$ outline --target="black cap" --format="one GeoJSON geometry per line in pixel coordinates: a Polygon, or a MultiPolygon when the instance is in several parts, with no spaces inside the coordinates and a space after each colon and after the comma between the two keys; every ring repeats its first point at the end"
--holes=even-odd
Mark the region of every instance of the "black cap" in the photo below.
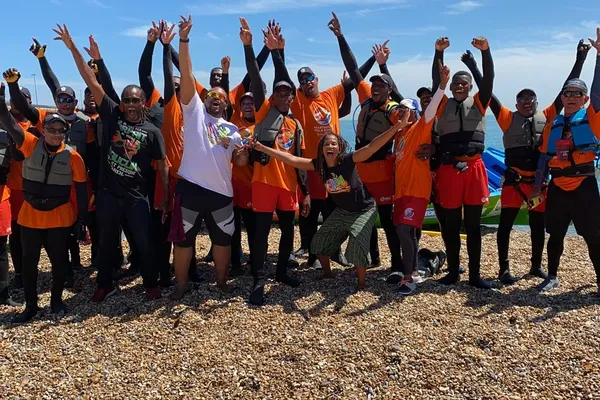
{"type": "Polygon", "coordinates": [[[274,84],[273,90],[275,91],[278,88],[283,86],[286,87],[290,88],[293,92],[294,87],[288,82],[283,80],[284,81],[280,81],[274,84]]]}
{"type": "Polygon", "coordinates": [[[582,90],[586,95],[588,91],[586,83],[582,80],[578,78],[568,80],[563,87],[563,91],[564,90],[568,88],[573,88],[582,90]]]}
{"type": "Polygon", "coordinates": [[[300,80],[300,77],[305,74],[308,74],[315,75],[311,68],[306,66],[301,68],[300,68],[297,73],[298,80],[300,80]]]}
{"type": "Polygon", "coordinates": [[[433,93],[432,89],[429,87],[422,87],[417,90],[416,95],[419,99],[423,94],[424,92],[428,92],[431,94],[433,93]]]}
{"type": "Polygon", "coordinates": [[[531,94],[532,96],[537,97],[537,95],[533,89],[527,88],[525,88],[523,89],[517,93],[516,98],[518,99],[522,97],[527,93],[531,94]]]}
{"type": "Polygon", "coordinates": [[[84,94],[87,95],[87,94],[91,94],[91,89],[88,87],[86,87],[84,91],[84,94]]]}
{"type": "Polygon", "coordinates": [[[377,80],[382,81],[391,88],[393,86],[393,82],[392,78],[389,75],[385,74],[376,74],[378,75],[373,75],[370,79],[370,81],[371,83],[377,80]]]}
{"type": "Polygon", "coordinates": [[[240,102],[243,98],[248,97],[253,98],[253,93],[251,92],[248,92],[244,93],[240,98],[240,102]]]}
{"type": "Polygon", "coordinates": [[[43,125],[45,126],[54,122],[61,122],[64,126],[68,128],[69,126],[68,122],[61,116],[60,115],[56,113],[51,113],[53,114],[49,114],[44,118],[43,125]]]}
{"type": "Polygon", "coordinates": [[[67,86],[61,86],[56,90],[55,97],[56,99],[59,95],[64,94],[74,98],[76,97],[75,92],[71,87],[67,86]]]}
{"type": "Polygon", "coordinates": [[[24,96],[32,100],[31,93],[28,89],[24,87],[20,87],[20,90],[23,95],[24,96]]]}

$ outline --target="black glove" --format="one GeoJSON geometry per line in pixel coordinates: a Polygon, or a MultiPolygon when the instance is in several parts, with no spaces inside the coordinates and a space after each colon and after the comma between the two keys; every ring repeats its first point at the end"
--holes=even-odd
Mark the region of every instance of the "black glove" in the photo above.
{"type": "Polygon", "coordinates": [[[77,221],[74,227],[73,236],[75,236],[77,240],[83,242],[87,241],[87,228],[85,224],[79,221],[77,221]]]}

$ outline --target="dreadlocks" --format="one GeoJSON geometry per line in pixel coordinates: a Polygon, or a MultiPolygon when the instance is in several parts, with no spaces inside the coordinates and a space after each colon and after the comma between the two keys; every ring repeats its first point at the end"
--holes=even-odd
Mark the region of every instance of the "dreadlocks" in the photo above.
{"type": "Polygon", "coordinates": [[[325,157],[323,153],[324,144],[327,137],[331,136],[335,137],[338,142],[339,152],[336,160],[338,165],[340,164],[343,156],[347,153],[349,146],[348,142],[344,138],[331,132],[324,135],[320,140],[318,145],[317,160],[316,164],[315,169],[317,173],[321,178],[322,182],[326,182],[325,176],[326,162],[325,157]]]}

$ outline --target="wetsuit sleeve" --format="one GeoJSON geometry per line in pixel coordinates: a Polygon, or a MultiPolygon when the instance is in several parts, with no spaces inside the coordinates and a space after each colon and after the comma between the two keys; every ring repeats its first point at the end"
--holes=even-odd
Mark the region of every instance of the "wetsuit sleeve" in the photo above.
{"type": "Polygon", "coordinates": [[[339,114],[339,118],[343,118],[351,113],[352,105],[352,99],[351,92],[350,92],[345,95],[345,96],[343,101],[340,107],[338,112],[339,114]]]}
{"type": "Polygon", "coordinates": [[[596,57],[596,63],[595,67],[593,80],[591,88],[590,97],[591,105],[597,114],[600,110],[600,52],[596,57]]]}
{"type": "Polygon", "coordinates": [[[171,60],[173,64],[178,71],[180,70],[179,65],[179,54],[176,50],[172,45],[169,45],[171,52],[171,60]]]}
{"type": "MultiPolygon", "coordinates": [[[[360,75],[364,77],[368,75],[376,61],[375,57],[371,56],[359,69],[360,75]]],[[[347,79],[342,82],[345,94],[345,99],[352,91],[355,87],[351,79],[347,79]]],[[[351,107],[351,100],[348,106],[351,107]]]]}
{"type": "Polygon", "coordinates": [[[5,101],[0,101],[0,125],[4,128],[15,143],[17,147],[21,147],[25,140],[25,133],[12,116],[9,111],[5,101]]]}
{"type": "MultiPolygon", "coordinates": [[[[399,91],[392,77],[392,91],[390,97],[395,101],[399,103],[403,100],[404,100],[404,98],[399,91]]],[[[385,74],[391,77],[391,74],[389,73],[389,69],[387,68],[387,64],[381,64],[380,66],[379,64],[380,72],[385,74]]]]}
{"type": "Polygon", "coordinates": [[[356,60],[354,55],[351,50],[344,36],[342,35],[338,37],[338,42],[342,59],[345,67],[353,84],[358,87],[359,83],[364,80],[363,76],[361,74],[356,60]]]}
{"type": "MultiPolygon", "coordinates": [[[[254,53],[253,46],[251,45],[244,46],[245,59],[247,71],[250,77],[252,82],[262,82],[262,79],[260,75],[260,71],[254,53]]],[[[259,111],[265,100],[265,94],[261,84],[253,84],[252,89],[253,97],[256,111],[259,111]]]]}
{"type": "Polygon", "coordinates": [[[98,68],[98,76],[99,74],[101,84],[106,94],[111,99],[117,103],[119,103],[120,99],[114,87],[111,76],[105,64],[103,58],[95,61],[98,68]]]}
{"type": "Polygon", "coordinates": [[[439,86],[440,82],[440,78],[439,61],[441,61],[443,65],[444,63],[444,51],[441,51],[436,49],[435,52],[433,60],[432,71],[432,90],[436,90],[439,86]]]}
{"type": "MultiPolygon", "coordinates": [[[[302,170],[296,168],[297,182],[303,196],[309,195],[309,192],[307,182],[307,174],[306,170],[302,170]]],[[[297,143],[298,146],[301,146],[301,149],[299,153],[299,157],[302,158],[303,157],[304,143],[304,138],[303,140],[304,135],[301,135],[300,143],[297,143]]],[[[300,122],[296,121],[297,125],[300,122]]],[[[300,125],[300,129],[302,129],[301,127],[300,125]]]]}
{"type": "MultiPolygon", "coordinates": [[[[468,60],[465,64],[473,75],[473,79],[480,89],[483,81],[483,77],[476,63],[473,59],[468,60]]],[[[492,97],[490,103],[490,107],[500,125],[503,130],[505,130],[500,123],[502,109],[502,105],[495,95],[492,94],[492,97]]]]}
{"type": "Polygon", "coordinates": [[[490,48],[482,51],[482,58],[483,76],[481,84],[479,87],[479,100],[485,111],[492,96],[493,90],[494,74],[494,66],[490,48]]]}
{"type": "MultiPolygon", "coordinates": [[[[265,64],[270,54],[270,51],[267,46],[263,46],[263,47],[260,52],[256,58],[256,59],[258,66],[259,72],[265,64]]],[[[250,75],[247,73],[244,77],[241,83],[242,84],[244,88],[244,92],[248,92],[250,91],[250,87],[251,79],[250,75]]]]}
{"type": "Polygon", "coordinates": [[[228,73],[224,73],[222,74],[221,87],[225,92],[228,98],[229,98],[230,86],[229,74],[228,73]]]}
{"type": "Polygon", "coordinates": [[[164,85],[164,100],[165,104],[169,103],[175,94],[175,88],[173,78],[173,72],[172,53],[171,55],[172,49],[170,45],[166,46],[163,46],[163,63],[164,85]]]}
{"type": "Polygon", "coordinates": [[[77,210],[78,214],[77,217],[77,221],[85,225],[86,225],[88,208],[88,204],[87,183],[85,182],[74,182],[74,185],[76,194],[77,210]]]}
{"type": "Polygon", "coordinates": [[[291,79],[288,72],[281,54],[280,55],[280,50],[275,49],[271,51],[271,54],[273,61],[275,72],[275,77],[274,82],[276,83],[282,81],[286,81],[292,86],[292,90],[295,91],[296,87],[294,83],[291,79]]]}
{"type": "Polygon", "coordinates": [[[36,107],[30,104],[22,93],[17,81],[12,83],[8,83],[9,93],[14,106],[20,113],[34,125],[36,125],[39,121],[39,112],[36,107]]]}
{"type": "Polygon", "coordinates": [[[140,86],[148,98],[154,90],[155,86],[152,79],[152,58],[155,45],[155,42],[147,41],[145,47],[141,56],[138,71],[140,86]]]}
{"type": "Polygon", "coordinates": [[[41,69],[42,75],[46,84],[49,88],[53,97],[54,97],[56,92],[60,86],[60,83],[58,79],[51,68],[46,57],[39,58],[39,62],[41,69]]]}
{"type": "MultiPolygon", "coordinates": [[[[575,78],[579,78],[581,74],[583,66],[587,57],[587,53],[584,53],[581,57],[578,52],[578,55],[571,71],[569,75],[565,81],[565,83],[570,80],[575,78]]],[[[562,89],[557,96],[553,104],[554,104],[555,110],[557,114],[561,112],[563,108],[562,98],[561,100],[562,89]]]]}

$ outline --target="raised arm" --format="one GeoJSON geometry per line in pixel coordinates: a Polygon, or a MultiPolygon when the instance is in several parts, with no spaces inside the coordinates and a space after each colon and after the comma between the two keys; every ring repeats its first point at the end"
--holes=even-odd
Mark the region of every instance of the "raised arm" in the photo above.
{"type": "MultiPolygon", "coordinates": [[[[571,79],[579,78],[581,74],[583,66],[587,57],[587,52],[591,49],[591,45],[587,44],[584,44],[583,39],[578,42],[576,59],[572,69],[569,75],[565,81],[565,83],[571,79]]],[[[557,96],[553,104],[555,108],[556,113],[558,114],[562,111],[563,105],[561,97],[562,90],[557,96]]]]}
{"type": "MultiPolygon", "coordinates": [[[[256,59],[258,66],[259,71],[260,71],[266,62],[270,54],[270,50],[265,46],[263,46],[263,47],[256,58],[256,59]]],[[[242,83],[245,92],[248,92],[250,89],[251,78],[249,73],[247,73],[244,77],[242,81],[242,83]]]]}
{"type": "Polygon", "coordinates": [[[402,119],[397,123],[386,131],[375,138],[367,145],[354,152],[352,156],[355,163],[363,162],[367,160],[384,145],[390,141],[394,136],[398,132],[408,125],[411,114],[410,110],[405,110],[402,119]]]}
{"type": "MultiPolygon", "coordinates": [[[[98,70],[97,75],[95,72],[95,77],[101,79],[97,80],[109,98],[115,102],[120,104],[120,99],[113,85],[111,76],[104,62],[100,53],[99,46],[91,34],[89,37],[89,48],[84,47],[84,49],[92,59],[96,65],[98,70]]],[[[92,67],[89,62],[88,61],[88,66],[92,67]]]]}
{"type": "Polygon", "coordinates": [[[19,147],[23,144],[25,137],[25,133],[15,120],[8,110],[6,103],[5,93],[6,89],[4,82],[0,83],[0,125],[4,128],[15,143],[19,147]]]}
{"type": "Polygon", "coordinates": [[[155,44],[161,33],[161,24],[158,25],[152,20],[152,27],[148,30],[147,37],[147,41],[145,47],[141,56],[138,71],[140,86],[145,93],[147,97],[151,96],[154,90],[155,86],[152,79],[152,60],[155,44]]]}
{"type": "Polygon", "coordinates": [[[309,171],[313,171],[314,167],[311,159],[303,158],[295,156],[287,152],[283,152],[266,146],[257,141],[254,144],[254,149],[262,152],[278,160],[299,170],[309,171]]]}
{"type": "MultiPolygon", "coordinates": [[[[341,105],[340,106],[338,111],[340,119],[350,114],[352,110],[352,99],[351,92],[347,92],[341,105]]],[[[353,87],[352,82],[348,79],[346,71],[344,69],[343,76],[341,82],[344,87],[349,84],[353,87]]]]}
{"type": "Polygon", "coordinates": [[[30,104],[22,93],[19,86],[18,82],[21,77],[20,73],[17,69],[13,68],[2,73],[4,78],[8,84],[10,96],[14,107],[27,119],[34,125],[39,122],[39,112],[34,106],[30,104]]]}
{"type": "Polygon", "coordinates": [[[245,60],[247,71],[251,79],[251,82],[256,82],[251,86],[256,112],[260,109],[265,100],[265,94],[262,85],[262,79],[260,75],[260,71],[255,56],[252,44],[252,33],[245,18],[240,18],[240,38],[244,46],[245,60]]]}
{"type": "Polygon", "coordinates": [[[29,50],[38,59],[41,69],[42,75],[46,84],[49,88],[53,97],[58,89],[61,85],[58,79],[51,68],[47,59],[45,56],[46,46],[45,43],[42,47],[36,38],[32,38],[33,43],[29,50]]]}
{"type": "Polygon", "coordinates": [[[450,45],[450,40],[446,37],[441,37],[436,40],[435,45],[435,50],[432,67],[432,90],[435,91],[439,85],[440,72],[439,68],[440,62],[444,65],[444,52],[450,45]]]}
{"type": "Polygon", "coordinates": [[[364,78],[361,74],[356,60],[345,38],[342,33],[340,23],[335,13],[332,13],[333,18],[329,21],[328,26],[333,33],[337,37],[341,55],[344,65],[354,86],[357,87],[364,78]]]}
{"type": "Polygon", "coordinates": [[[82,55],[75,45],[66,25],[61,26],[57,24],[57,28],[52,30],[58,35],[54,40],[61,40],[71,52],[79,72],[84,81],[96,100],[97,105],[101,105],[105,95],[105,92],[96,79],[95,75],[84,59],[82,55]]]}
{"type": "Polygon", "coordinates": [[[440,84],[436,90],[434,95],[424,113],[425,123],[428,124],[435,118],[440,103],[444,95],[445,90],[450,79],[450,70],[447,66],[443,66],[439,60],[440,67],[438,68],[440,72],[440,84]]]}
{"type": "MultiPolygon", "coordinates": [[[[379,66],[380,72],[392,77],[387,66],[387,61],[392,51],[387,47],[388,40],[381,45],[375,44],[373,47],[372,52],[379,66]]],[[[392,87],[391,98],[398,103],[405,99],[404,98],[399,91],[392,78],[392,87]]]]}
{"type": "MultiPolygon", "coordinates": [[[[483,79],[482,75],[478,68],[476,61],[472,53],[468,49],[461,57],[462,62],[466,65],[473,76],[473,78],[478,87],[481,87],[483,79]]],[[[499,100],[496,96],[492,94],[490,103],[490,107],[496,118],[499,116],[502,106],[499,100]]]]}
{"type": "Polygon", "coordinates": [[[596,113],[600,111],[600,27],[598,27],[596,31],[597,36],[596,41],[590,38],[589,40],[591,44],[597,51],[595,68],[594,71],[594,75],[591,88],[590,97],[591,104],[593,108],[596,113]]]}
{"type": "Polygon", "coordinates": [[[231,60],[229,56],[226,56],[221,59],[222,78],[221,81],[221,87],[225,92],[226,94],[229,99],[230,84],[229,75],[229,71],[231,63],[231,60]]]}
{"type": "Polygon", "coordinates": [[[163,63],[164,85],[164,90],[163,97],[166,105],[175,95],[175,86],[173,78],[172,48],[171,43],[176,34],[173,30],[175,26],[174,23],[170,28],[163,31],[161,35],[161,41],[163,45],[163,63]]]}
{"type": "Polygon", "coordinates": [[[473,46],[481,51],[482,55],[483,75],[479,89],[479,99],[482,106],[486,107],[492,96],[493,90],[494,74],[494,67],[493,60],[487,39],[483,37],[475,37],[472,42],[473,46]]]}
{"type": "Polygon", "coordinates": [[[290,76],[284,61],[280,53],[280,46],[282,51],[283,49],[276,33],[273,28],[269,27],[269,31],[265,34],[265,45],[270,49],[274,67],[274,83],[285,81],[290,84],[294,91],[296,87],[290,76]]]}
{"type": "Polygon", "coordinates": [[[189,47],[189,34],[192,28],[192,17],[190,14],[188,19],[182,16],[179,25],[179,45],[180,67],[181,78],[180,85],[180,95],[181,103],[186,105],[190,103],[196,93],[196,88],[192,70],[192,65],[189,47]]]}

